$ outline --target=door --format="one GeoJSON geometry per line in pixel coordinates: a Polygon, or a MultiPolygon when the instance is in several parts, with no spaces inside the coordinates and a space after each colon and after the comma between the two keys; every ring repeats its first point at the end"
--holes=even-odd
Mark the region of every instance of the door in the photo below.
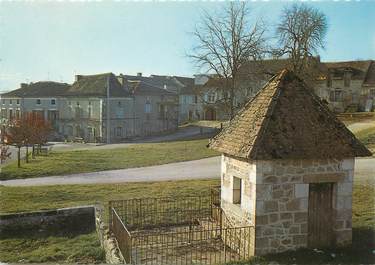
{"type": "Polygon", "coordinates": [[[205,114],[205,120],[216,120],[216,113],[214,109],[212,108],[207,108],[205,114]]]}
{"type": "Polygon", "coordinates": [[[333,183],[310,183],[309,186],[308,218],[308,247],[313,248],[322,248],[331,247],[333,242],[333,220],[332,197],[333,183]]]}

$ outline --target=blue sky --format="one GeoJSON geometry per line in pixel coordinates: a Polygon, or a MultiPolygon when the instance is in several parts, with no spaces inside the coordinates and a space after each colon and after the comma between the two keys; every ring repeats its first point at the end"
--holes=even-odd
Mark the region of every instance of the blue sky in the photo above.
{"type": "MultiPolygon", "coordinates": [[[[218,10],[228,3],[218,2],[66,2],[0,2],[0,91],[16,89],[21,82],[49,80],[72,82],[75,74],[92,74],[106,72],[133,74],[140,72],[147,74],[191,75],[199,71],[185,55],[194,44],[194,40],[189,33],[199,21],[202,10],[218,10]]],[[[307,3],[318,8],[327,15],[329,24],[326,49],[320,52],[323,61],[331,61],[365,59],[375,59],[375,29],[374,25],[375,9],[375,1],[351,1],[321,2],[316,1],[307,3]]],[[[282,8],[291,2],[260,1],[248,3],[254,18],[260,17],[269,24],[270,28],[277,23],[282,8]]]]}

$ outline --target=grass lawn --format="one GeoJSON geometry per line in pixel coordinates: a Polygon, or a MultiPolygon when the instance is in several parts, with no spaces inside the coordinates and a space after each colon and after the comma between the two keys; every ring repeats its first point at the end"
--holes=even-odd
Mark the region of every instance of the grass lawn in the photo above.
{"type": "Polygon", "coordinates": [[[374,120],[374,125],[373,127],[362,130],[356,133],[356,137],[363,143],[365,144],[370,151],[374,154],[375,154],[375,122],[374,120]]]}
{"type": "Polygon", "coordinates": [[[139,144],[131,145],[125,148],[121,148],[104,150],[84,150],[57,152],[53,152],[48,156],[39,156],[28,164],[22,163],[22,168],[17,168],[17,162],[10,163],[1,169],[0,176],[0,180],[29,178],[56,175],[60,175],[107,170],[148,166],[176,162],[192,160],[211,157],[219,154],[207,148],[208,139],[199,139],[201,140],[180,141],[161,143],[139,144]]]}
{"type": "MultiPolygon", "coordinates": [[[[0,212],[4,213],[66,207],[103,202],[114,199],[122,199],[140,197],[174,196],[201,195],[209,192],[209,186],[219,185],[219,180],[195,180],[193,181],[176,181],[145,183],[134,183],[114,184],[80,185],[51,186],[37,187],[0,187],[0,212]]],[[[349,248],[329,250],[322,253],[317,253],[310,250],[302,250],[275,255],[271,255],[253,260],[241,264],[257,264],[261,263],[266,264],[271,261],[275,261],[287,264],[303,263],[308,264],[344,263],[348,264],[369,263],[375,263],[374,256],[371,252],[375,246],[374,241],[375,231],[375,187],[367,184],[356,184],[354,187],[353,202],[353,246],[349,248]],[[333,252],[336,256],[332,257],[333,252]]],[[[0,245],[7,243],[1,239],[0,245]]],[[[13,251],[10,248],[8,252],[13,251]]]]}
{"type": "MultiPolygon", "coordinates": [[[[150,183],[107,184],[97,185],[76,185],[33,187],[8,187],[0,186],[0,214],[8,213],[67,207],[72,206],[94,204],[99,202],[104,203],[113,199],[124,199],[145,196],[144,197],[198,195],[209,194],[209,188],[213,185],[219,185],[219,180],[201,180],[197,181],[160,182],[150,183]]],[[[0,239],[0,262],[46,262],[91,263],[104,262],[103,255],[96,233],[86,235],[82,235],[71,238],[61,237],[35,238],[36,237],[4,239],[0,239]]]]}
{"type": "Polygon", "coordinates": [[[39,237],[32,237],[4,239],[0,240],[0,261],[3,262],[38,263],[55,263],[59,262],[70,263],[105,263],[105,256],[104,252],[101,248],[96,232],[93,233],[71,237],[52,236],[47,238],[39,237]]]}

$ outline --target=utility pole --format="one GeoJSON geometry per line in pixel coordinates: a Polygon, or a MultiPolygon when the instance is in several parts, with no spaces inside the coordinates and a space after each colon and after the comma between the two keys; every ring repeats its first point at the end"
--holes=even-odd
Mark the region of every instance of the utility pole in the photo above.
{"type": "Polygon", "coordinates": [[[107,144],[110,144],[110,100],[109,102],[110,96],[110,91],[109,93],[110,85],[110,74],[107,79],[107,102],[106,107],[107,117],[106,128],[107,126],[106,135],[106,140],[107,144]]]}

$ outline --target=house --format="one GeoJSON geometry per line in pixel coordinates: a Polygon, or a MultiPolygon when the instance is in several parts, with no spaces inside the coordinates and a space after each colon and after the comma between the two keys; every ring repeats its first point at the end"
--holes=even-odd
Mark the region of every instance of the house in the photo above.
{"type": "Polygon", "coordinates": [[[256,242],[252,246],[252,255],[262,255],[307,247],[312,248],[330,247],[350,244],[352,239],[352,192],[355,157],[363,157],[372,155],[336,117],[319,98],[307,87],[305,83],[290,71],[284,70],[269,81],[237,114],[228,126],[210,141],[209,147],[222,153],[221,166],[221,207],[225,214],[228,226],[236,227],[250,225],[255,226],[255,232],[242,239],[256,242]]]}
{"type": "Polygon", "coordinates": [[[177,111],[178,107],[178,96],[174,93],[158,87],[143,81],[128,81],[124,80],[124,81],[128,88],[134,99],[134,118],[136,131],[140,131],[143,136],[147,136],[162,132],[175,131],[178,127],[178,115],[177,111]]]}
{"type": "Polygon", "coordinates": [[[125,75],[119,74],[129,81],[141,81],[150,85],[173,93],[178,96],[178,124],[182,124],[191,120],[197,120],[201,119],[201,114],[199,110],[200,106],[196,92],[195,93],[194,79],[189,77],[158,75],[143,76],[142,73],[138,73],[136,76],[130,75],[125,75]]]}
{"type": "MultiPolygon", "coordinates": [[[[335,62],[321,62],[319,57],[309,59],[310,66],[313,72],[314,80],[310,80],[309,84],[318,96],[325,100],[328,104],[329,108],[335,112],[341,112],[370,111],[374,109],[375,87],[375,61],[371,60],[363,61],[335,62]]],[[[269,78],[284,68],[288,68],[290,64],[288,59],[269,59],[267,60],[247,62],[240,68],[238,82],[239,89],[236,90],[234,101],[235,108],[238,109],[249,99],[253,97],[262,86],[266,83],[269,78]]],[[[229,85],[224,80],[215,76],[210,76],[207,80],[205,84],[199,86],[202,109],[204,109],[204,119],[228,119],[228,109],[228,104],[224,104],[226,99],[225,88],[229,85]]]]}
{"type": "Polygon", "coordinates": [[[53,126],[56,133],[55,138],[74,140],[78,139],[89,142],[105,142],[109,143],[122,141],[129,138],[160,133],[177,129],[177,121],[169,115],[160,115],[160,111],[164,113],[176,112],[176,96],[158,88],[145,89],[142,83],[137,89],[125,80],[111,73],[93,75],[77,75],[72,85],[54,82],[40,82],[28,84],[22,84],[20,88],[1,95],[1,109],[2,125],[26,112],[40,112],[53,126]],[[166,105],[170,106],[167,111],[166,105]]]}
{"type": "Polygon", "coordinates": [[[61,99],[68,88],[70,84],[48,81],[43,81],[39,82],[27,84],[22,83],[18,89],[5,93],[1,94],[1,117],[0,124],[4,124],[13,119],[20,118],[21,114],[25,112],[35,112],[39,113],[48,120],[55,129],[58,130],[58,121],[61,99]]]}
{"type": "Polygon", "coordinates": [[[365,61],[330,62],[322,63],[321,73],[316,82],[315,90],[317,94],[328,102],[331,109],[336,112],[343,112],[348,111],[352,112],[357,111],[371,111],[375,106],[375,61],[369,60],[365,61]]]}

